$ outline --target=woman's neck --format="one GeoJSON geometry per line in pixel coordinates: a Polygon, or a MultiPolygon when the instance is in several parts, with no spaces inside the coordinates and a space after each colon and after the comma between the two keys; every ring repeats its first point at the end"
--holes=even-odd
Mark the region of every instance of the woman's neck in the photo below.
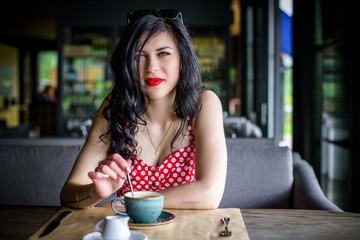
{"type": "Polygon", "coordinates": [[[146,122],[147,121],[149,121],[153,123],[158,123],[163,124],[173,120],[175,113],[174,115],[173,104],[174,100],[170,101],[169,99],[151,99],[150,103],[145,113],[146,122]]]}
{"type": "Polygon", "coordinates": [[[165,106],[161,107],[159,106],[155,107],[153,106],[149,106],[147,110],[144,115],[145,115],[145,120],[150,123],[155,124],[163,125],[173,120],[175,116],[175,115],[172,108],[169,108],[165,106]]]}

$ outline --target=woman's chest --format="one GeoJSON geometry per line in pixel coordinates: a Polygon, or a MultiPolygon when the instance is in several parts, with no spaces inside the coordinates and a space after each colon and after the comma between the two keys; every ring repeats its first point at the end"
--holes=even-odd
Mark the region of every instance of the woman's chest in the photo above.
{"type": "Polygon", "coordinates": [[[192,128],[188,126],[185,130],[181,132],[177,135],[177,129],[173,129],[167,134],[163,136],[154,132],[152,132],[148,129],[144,128],[140,130],[136,136],[137,145],[136,149],[137,151],[136,156],[149,166],[159,166],[166,161],[169,157],[173,157],[176,155],[188,154],[187,151],[182,150],[189,146],[194,145],[194,138],[192,128]],[[173,156],[171,155],[175,152],[177,153],[173,156]]]}

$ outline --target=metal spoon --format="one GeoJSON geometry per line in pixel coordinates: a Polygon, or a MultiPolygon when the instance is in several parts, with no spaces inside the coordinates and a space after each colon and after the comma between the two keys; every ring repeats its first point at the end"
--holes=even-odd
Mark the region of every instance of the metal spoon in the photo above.
{"type": "Polygon", "coordinates": [[[129,166],[126,170],[127,170],[127,175],[126,173],[127,177],[127,180],[130,186],[131,191],[132,195],[132,197],[134,197],[134,193],[133,188],[130,177],[129,173],[131,170],[129,166]]]}

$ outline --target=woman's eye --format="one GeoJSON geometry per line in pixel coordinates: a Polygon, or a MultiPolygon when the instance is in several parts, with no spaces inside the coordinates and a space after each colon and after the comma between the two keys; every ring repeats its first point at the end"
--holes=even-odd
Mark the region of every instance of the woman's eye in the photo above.
{"type": "Polygon", "coordinates": [[[159,56],[166,56],[171,54],[167,52],[166,52],[161,52],[160,51],[159,56]]]}
{"type": "Polygon", "coordinates": [[[146,58],[147,57],[143,54],[139,54],[135,57],[139,60],[141,60],[146,58]]]}

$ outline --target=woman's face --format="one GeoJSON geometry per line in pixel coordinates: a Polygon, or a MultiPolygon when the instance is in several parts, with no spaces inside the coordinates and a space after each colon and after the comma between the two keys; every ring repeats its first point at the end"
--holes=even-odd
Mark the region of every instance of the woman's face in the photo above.
{"type": "Polygon", "coordinates": [[[180,55],[177,47],[171,35],[167,32],[162,32],[153,36],[144,46],[141,52],[138,52],[139,62],[139,69],[141,85],[145,90],[150,99],[159,99],[175,93],[176,86],[179,80],[180,62],[180,55]]]}

